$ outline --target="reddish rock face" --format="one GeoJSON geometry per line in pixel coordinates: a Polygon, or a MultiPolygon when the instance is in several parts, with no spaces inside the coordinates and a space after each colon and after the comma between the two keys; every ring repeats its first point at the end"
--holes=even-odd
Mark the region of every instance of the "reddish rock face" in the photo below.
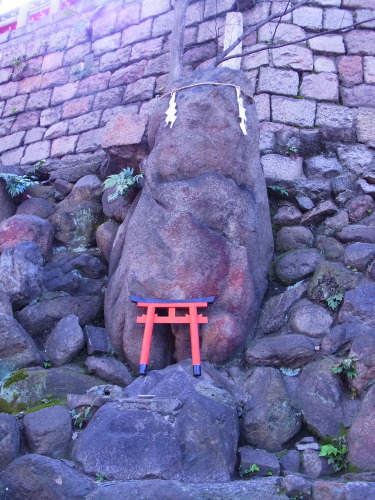
{"type": "MultiPolygon", "coordinates": [[[[106,295],[106,326],[113,344],[134,368],[138,365],[144,326],[136,324],[137,307],[129,301],[129,294],[164,299],[185,299],[215,295],[217,300],[205,311],[210,323],[200,326],[202,358],[217,363],[223,363],[233,358],[246,341],[255,322],[267,284],[267,274],[273,251],[272,235],[264,176],[260,165],[258,141],[258,124],[254,107],[243,94],[247,118],[247,136],[241,131],[235,88],[226,86],[203,85],[177,92],[177,118],[172,128],[165,126],[165,113],[168,107],[168,96],[158,102],[149,124],[149,140],[152,151],[145,163],[145,187],[130,209],[119,231],[112,251],[110,264],[112,275],[106,295]]],[[[172,353],[177,361],[191,356],[188,328],[172,326],[173,338],[169,326],[156,329],[152,346],[150,366],[160,368],[172,360],[172,353]]],[[[199,71],[180,86],[213,81],[236,84],[249,93],[249,83],[242,72],[222,68],[212,71],[199,71]]]]}

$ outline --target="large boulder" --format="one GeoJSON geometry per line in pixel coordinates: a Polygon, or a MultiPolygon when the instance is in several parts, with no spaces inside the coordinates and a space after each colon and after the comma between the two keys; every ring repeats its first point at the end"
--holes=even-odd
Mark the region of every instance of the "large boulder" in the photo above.
{"type": "Polygon", "coordinates": [[[62,461],[35,454],[30,454],[18,458],[11,463],[0,475],[0,480],[5,487],[7,492],[6,498],[19,499],[19,500],[37,498],[41,500],[47,499],[52,500],[64,499],[75,500],[84,500],[87,496],[94,488],[94,484],[93,480],[85,476],[62,461]]]}
{"type": "Polygon", "coordinates": [[[110,402],[101,407],[74,443],[71,457],[88,474],[103,473],[107,479],[142,479],[149,478],[172,479],[195,482],[224,482],[230,480],[234,473],[238,440],[238,421],[236,409],[229,394],[204,370],[203,376],[198,379],[193,377],[190,362],[169,366],[164,371],[150,372],[147,378],[139,378],[124,390],[127,397],[117,402],[110,402]],[[141,399],[138,394],[152,394],[151,399],[141,399]]]}
{"type": "MultiPolygon", "coordinates": [[[[142,326],[136,324],[137,306],[129,301],[129,294],[166,299],[186,299],[216,295],[215,303],[206,311],[210,322],[200,327],[202,338],[202,357],[216,363],[223,363],[231,359],[244,344],[249,334],[249,327],[254,324],[267,283],[267,274],[273,251],[272,235],[265,182],[259,159],[258,138],[258,125],[254,107],[245,95],[241,94],[245,102],[247,121],[247,136],[241,131],[236,94],[234,87],[216,85],[201,85],[177,92],[177,119],[172,128],[165,126],[165,112],[168,106],[168,99],[160,99],[149,124],[149,140],[152,150],[144,165],[145,185],[140,195],[133,204],[119,230],[111,256],[112,276],[107,290],[105,312],[107,328],[114,347],[134,367],[138,364],[143,332],[142,326]]],[[[175,338],[175,356],[177,360],[189,357],[190,352],[186,345],[186,328],[174,325],[165,329],[165,335],[155,339],[150,365],[160,368],[169,362],[171,349],[171,330],[175,338]]],[[[221,68],[211,71],[198,71],[187,81],[180,83],[186,85],[214,81],[238,85],[249,94],[249,82],[241,72],[221,68]]]]}
{"type": "Polygon", "coordinates": [[[42,292],[42,279],[43,257],[37,244],[33,242],[25,242],[15,246],[4,249],[0,257],[0,290],[10,297],[12,303],[15,308],[19,308],[28,304],[39,297],[42,292]]]}

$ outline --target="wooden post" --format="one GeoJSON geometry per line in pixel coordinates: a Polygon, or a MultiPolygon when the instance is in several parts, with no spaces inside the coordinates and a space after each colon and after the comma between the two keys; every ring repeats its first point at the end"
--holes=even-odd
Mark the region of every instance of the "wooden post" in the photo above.
{"type": "Polygon", "coordinates": [[[151,345],[152,338],[152,334],[154,323],[155,309],[155,305],[152,304],[147,306],[146,320],[143,339],[141,355],[140,360],[140,374],[145,375],[147,372],[147,366],[148,364],[151,345]]]}
{"type": "MultiPolygon", "coordinates": [[[[224,37],[224,51],[236,40],[242,35],[243,31],[243,16],[241,12],[229,12],[226,16],[225,30],[224,37]]],[[[242,42],[241,41],[230,54],[231,55],[239,54],[239,58],[230,59],[222,63],[221,66],[229,67],[230,68],[239,70],[241,67],[242,42]]]]}
{"type": "Polygon", "coordinates": [[[29,12],[29,4],[23,4],[19,9],[18,15],[17,18],[17,28],[19,28],[27,24],[28,20],[29,12]]]}
{"type": "Polygon", "coordinates": [[[189,2],[189,0],[175,0],[174,16],[174,20],[171,38],[170,49],[169,79],[170,83],[178,79],[182,76],[183,70],[184,35],[185,28],[186,12],[189,2]]]}
{"type": "Polygon", "coordinates": [[[61,0],[50,0],[50,7],[49,14],[51,15],[56,13],[60,11],[61,4],[61,0]]]}

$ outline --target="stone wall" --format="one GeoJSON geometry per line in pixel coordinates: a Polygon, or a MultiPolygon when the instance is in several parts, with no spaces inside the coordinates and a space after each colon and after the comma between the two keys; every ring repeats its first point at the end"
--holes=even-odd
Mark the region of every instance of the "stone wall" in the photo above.
{"type": "MultiPolygon", "coordinates": [[[[4,165],[31,164],[41,159],[62,157],[79,154],[91,155],[100,148],[103,131],[110,118],[119,113],[147,112],[150,100],[163,92],[167,80],[170,37],[173,17],[172,0],[116,0],[107,2],[82,0],[72,8],[14,31],[0,35],[0,158],[4,165]]],[[[375,133],[372,124],[375,118],[375,21],[370,21],[345,34],[326,35],[272,50],[265,50],[242,58],[241,64],[252,83],[261,127],[261,149],[263,153],[275,152],[275,133],[282,129],[294,131],[296,127],[314,135],[319,128],[325,140],[365,144],[371,148],[375,147],[375,133]]],[[[282,18],[274,37],[277,42],[297,41],[305,36],[340,27],[375,17],[373,0],[312,0],[309,4],[282,18]]],[[[226,13],[237,9],[235,0],[197,0],[187,8],[185,70],[188,75],[196,67],[206,67],[211,59],[222,49],[226,13]]],[[[255,24],[271,13],[283,11],[287,5],[284,1],[259,1],[252,9],[244,11],[244,27],[255,24]]],[[[243,48],[268,46],[277,25],[276,21],[267,24],[244,40],[243,48]]],[[[265,170],[281,167],[272,156],[263,162],[265,170]]]]}

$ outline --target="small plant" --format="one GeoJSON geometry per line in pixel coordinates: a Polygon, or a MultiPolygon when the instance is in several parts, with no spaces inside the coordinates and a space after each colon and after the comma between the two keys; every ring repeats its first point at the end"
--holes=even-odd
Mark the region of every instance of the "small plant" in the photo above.
{"type": "Polygon", "coordinates": [[[355,367],[354,362],[358,360],[358,358],[352,357],[347,357],[340,362],[334,363],[333,364],[331,368],[332,373],[339,374],[343,373],[344,374],[349,378],[351,379],[357,376],[357,371],[355,367]]]}
{"type": "Polygon", "coordinates": [[[277,192],[283,195],[288,196],[288,191],[284,188],[281,186],[273,185],[269,185],[266,187],[272,191],[277,192]]]}
{"type": "Polygon", "coordinates": [[[50,362],[46,361],[43,362],[43,367],[46,369],[50,368],[52,366],[50,362]]]}
{"type": "Polygon", "coordinates": [[[260,470],[258,466],[256,464],[252,464],[248,469],[244,469],[240,464],[239,473],[240,477],[242,478],[246,476],[251,476],[255,471],[259,471],[260,470]]]}
{"type": "Polygon", "coordinates": [[[287,146],[285,151],[284,154],[285,156],[289,156],[295,159],[296,158],[298,157],[298,148],[295,146],[287,146]]]}
{"type": "Polygon", "coordinates": [[[96,483],[99,484],[105,481],[106,479],[104,474],[102,473],[96,473],[95,480],[96,483]]]}
{"type": "Polygon", "coordinates": [[[329,296],[326,300],[328,307],[332,309],[333,310],[337,309],[337,308],[341,303],[343,299],[344,295],[342,292],[339,292],[339,293],[335,295],[329,296]]]}
{"type": "Polygon", "coordinates": [[[17,108],[16,107],[12,107],[11,109],[11,113],[13,114],[17,113],[17,108]]]}
{"type": "Polygon", "coordinates": [[[127,197],[129,188],[135,184],[139,179],[143,177],[143,171],[138,174],[134,175],[134,168],[124,168],[119,174],[115,174],[110,176],[106,179],[102,185],[104,190],[110,188],[115,187],[114,193],[108,196],[108,201],[114,201],[119,196],[127,197]]]}
{"type": "Polygon", "coordinates": [[[71,410],[70,413],[72,417],[73,423],[74,426],[79,428],[80,430],[87,422],[89,413],[92,408],[92,406],[91,405],[80,411],[78,411],[75,409],[71,410]]]}
{"type": "Polygon", "coordinates": [[[28,373],[23,369],[19,369],[21,370],[16,371],[9,376],[5,381],[3,385],[4,390],[5,389],[9,387],[14,383],[21,381],[27,378],[28,377],[28,373]]]}
{"type": "Polygon", "coordinates": [[[326,457],[328,458],[328,464],[331,464],[335,472],[346,470],[348,466],[348,462],[346,458],[347,448],[346,437],[342,436],[331,440],[333,442],[321,446],[320,449],[319,456],[326,457]]]}
{"type": "Polygon", "coordinates": [[[16,68],[20,69],[22,71],[27,65],[27,63],[25,63],[27,57],[25,56],[27,55],[19,55],[21,56],[13,57],[12,62],[13,67],[16,68]]]}

